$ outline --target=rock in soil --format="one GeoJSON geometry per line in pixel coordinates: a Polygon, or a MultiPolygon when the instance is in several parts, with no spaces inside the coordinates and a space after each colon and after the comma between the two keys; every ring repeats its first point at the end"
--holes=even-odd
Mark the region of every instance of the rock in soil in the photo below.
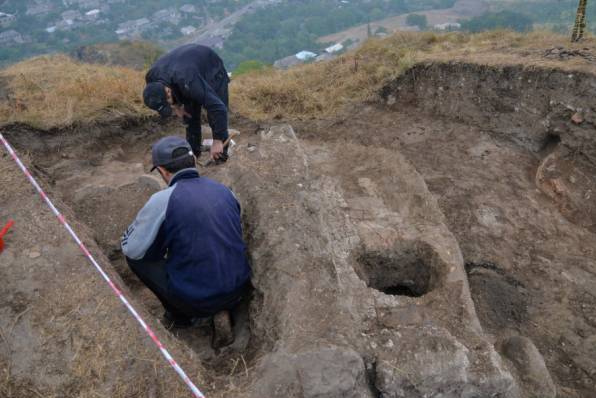
{"type": "Polygon", "coordinates": [[[525,396],[531,397],[554,398],[557,396],[557,391],[549,372],[545,364],[544,359],[536,347],[530,339],[520,336],[513,336],[503,340],[500,344],[500,350],[503,355],[512,362],[520,377],[525,392],[525,396]]]}

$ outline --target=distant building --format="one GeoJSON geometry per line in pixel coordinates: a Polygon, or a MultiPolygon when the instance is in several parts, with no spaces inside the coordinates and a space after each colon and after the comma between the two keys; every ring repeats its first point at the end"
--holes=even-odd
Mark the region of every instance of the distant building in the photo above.
{"type": "Polygon", "coordinates": [[[197,30],[195,27],[191,26],[186,26],[182,28],[181,27],[180,31],[183,35],[188,36],[186,35],[190,35],[193,33],[197,30]]]}
{"type": "Polygon", "coordinates": [[[197,11],[195,6],[191,4],[186,4],[182,6],[178,9],[183,13],[188,14],[193,14],[197,12],[197,11]]]}
{"type": "Polygon", "coordinates": [[[118,25],[118,29],[114,32],[122,38],[131,38],[139,35],[143,32],[149,29],[151,25],[151,21],[146,18],[139,18],[141,19],[127,21],[122,23],[118,25]]]}
{"type": "Polygon", "coordinates": [[[156,12],[152,15],[152,20],[159,23],[162,22],[169,23],[174,25],[178,25],[181,20],[181,16],[177,9],[173,8],[169,8],[167,9],[163,9],[156,12]]]}
{"type": "Polygon", "coordinates": [[[441,24],[437,24],[432,27],[436,30],[444,31],[451,30],[457,30],[461,29],[461,24],[457,23],[445,23],[441,24]]]}
{"type": "Polygon", "coordinates": [[[68,10],[61,13],[61,16],[64,21],[74,21],[81,18],[82,16],[80,12],[76,10],[68,10]]]}
{"type": "Polygon", "coordinates": [[[318,54],[308,51],[302,51],[296,54],[295,53],[296,58],[297,58],[303,61],[307,61],[307,60],[315,58],[317,55],[318,54]]]}
{"type": "Polygon", "coordinates": [[[45,15],[49,13],[53,10],[54,7],[52,3],[48,1],[41,0],[37,0],[35,3],[31,4],[30,3],[27,7],[26,15],[33,15],[31,16],[40,15],[45,15]]]}
{"type": "Polygon", "coordinates": [[[325,51],[326,52],[330,54],[342,51],[344,48],[344,46],[340,43],[338,43],[334,45],[326,48],[325,51]]]}
{"type": "Polygon", "coordinates": [[[16,19],[15,15],[6,13],[0,12],[0,27],[3,28],[4,28],[11,24],[16,19]]]}
{"type": "Polygon", "coordinates": [[[26,42],[25,38],[18,32],[14,30],[9,30],[0,33],[0,44],[9,44],[7,45],[16,44],[22,44],[26,42]]]}
{"type": "Polygon", "coordinates": [[[317,54],[309,51],[302,51],[298,53],[278,60],[274,62],[273,67],[280,69],[287,69],[294,66],[298,65],[303,64],[311,60],[316,60],[317,54]]]}
{"type": "Polygon", "coordinates": [[[101,10],[97,9],[93,9],[85,13],[85,17],[88,19],[93,19],[91,20],[98,18],[98,17],[101,13],[101,10]]]}
{"type": "Polygon", "coordinates": [[[51,33],[52,33],[56,32],[57,28],[57,26],[51,26],[47,28],[46,27],[46,32],[51,33]]]}

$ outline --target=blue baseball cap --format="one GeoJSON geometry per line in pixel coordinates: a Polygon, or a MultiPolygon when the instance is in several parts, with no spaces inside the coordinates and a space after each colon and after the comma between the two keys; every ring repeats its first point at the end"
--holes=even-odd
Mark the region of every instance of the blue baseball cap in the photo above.
{"type": "Polygon", "coordinates": [[[159,82],[152,82],[147,84],[144,90],[143,95],[144,102],[149,108],[158,112],[162,118],[166,118],[172,115],[172,109],[167,99],[165,88],[166,87],[163,83],[159,82]]]}
{"type": "Polygon", "coordinates": [[[178,160],[180,160],[188,156],[193,156],[193,153],[190,144],[183,138],[176,136],[167,136],[162,138],[152,146],[152,159],[153,167],[150,172],[155,170],[159,166],[166,166],[178,160]],[[175,156],[175,152],[181,153],[180,149],[185,149],[186,151],[183,155],[175,156]]]}

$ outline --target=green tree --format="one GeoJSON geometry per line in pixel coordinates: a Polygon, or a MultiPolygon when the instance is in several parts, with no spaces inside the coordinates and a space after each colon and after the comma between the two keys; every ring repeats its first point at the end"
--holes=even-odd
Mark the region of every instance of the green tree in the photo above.
{"type": "Polygon", "coordinates": [[[238,76],[247,73],[261,70],[267,68],[268,65],[260,61],[254,60],[247,60],[249,61],[244,61],[239,64],[233,72],[233,76],[238,76]]]}
{"type": "Polygon", "coordinates": [[[436,8],[450,8],[456,0],[355,0],[345,3],[334,0],[322,0],[318,1],[289,1],[269,6],[244,17],[235,25],[232,33],[226,41],[221,55],[231,71],[243,61],[255,59],[271,65],[276,60],[290,55],[302,50],[320,51],[324,46],[316,40],[322,36],[340,31],[359,24],[365,24],[369,21],[403,13],[436,8]]]}
{"type": "Polygon", "coordinates": [[[370,20],[375,21],[375,20],[379,20],[385,18],[386,14],[384,11],[379,8],[373,8],[370,13],[370,20]]]}
{"type": "Polygon", "coordinates": [[[428,23],[426,15],[418,14],[409,14],[406,19],[406,24],[410,26],[417,26],[420,30],[424,30],[428,28],[428,23]]]}
{"type": "Polygon", "coordinates": [[[473,32],[478,32],[496,29],[510,29],[522,32],[527,32],[532,30],[533,22],[531,18],[523,14],[512,11],[507,10],[496,13],[488,13],[481,16],[470,19],[470,20],[461,22],[462,30],[473,32]]]}

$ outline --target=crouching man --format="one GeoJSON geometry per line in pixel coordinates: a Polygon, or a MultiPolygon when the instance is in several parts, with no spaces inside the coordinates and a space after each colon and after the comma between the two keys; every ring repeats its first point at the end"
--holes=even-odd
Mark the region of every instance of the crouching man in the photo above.
{"type": "Polygon", "coordinates": [[[164,306],[166,325],[176,327],[189,327],[198,319],[213,316],[214,331],[212,344],[215,348],[231,344],[234,339],[229,311],[239,303],[248,290],[250,275],[250,269],[246,256],[242,234],[240,206],[233,193],[225,186],[208,178],[200,177],[195,165],[195,158],[187,141],[179,137],[170,136],[160,139],[152,148],[153,172],[156,168],[169,187],[152,196],[123,235],[121,242],[123,252],[131,269],[158,298],[164,306]]]}

